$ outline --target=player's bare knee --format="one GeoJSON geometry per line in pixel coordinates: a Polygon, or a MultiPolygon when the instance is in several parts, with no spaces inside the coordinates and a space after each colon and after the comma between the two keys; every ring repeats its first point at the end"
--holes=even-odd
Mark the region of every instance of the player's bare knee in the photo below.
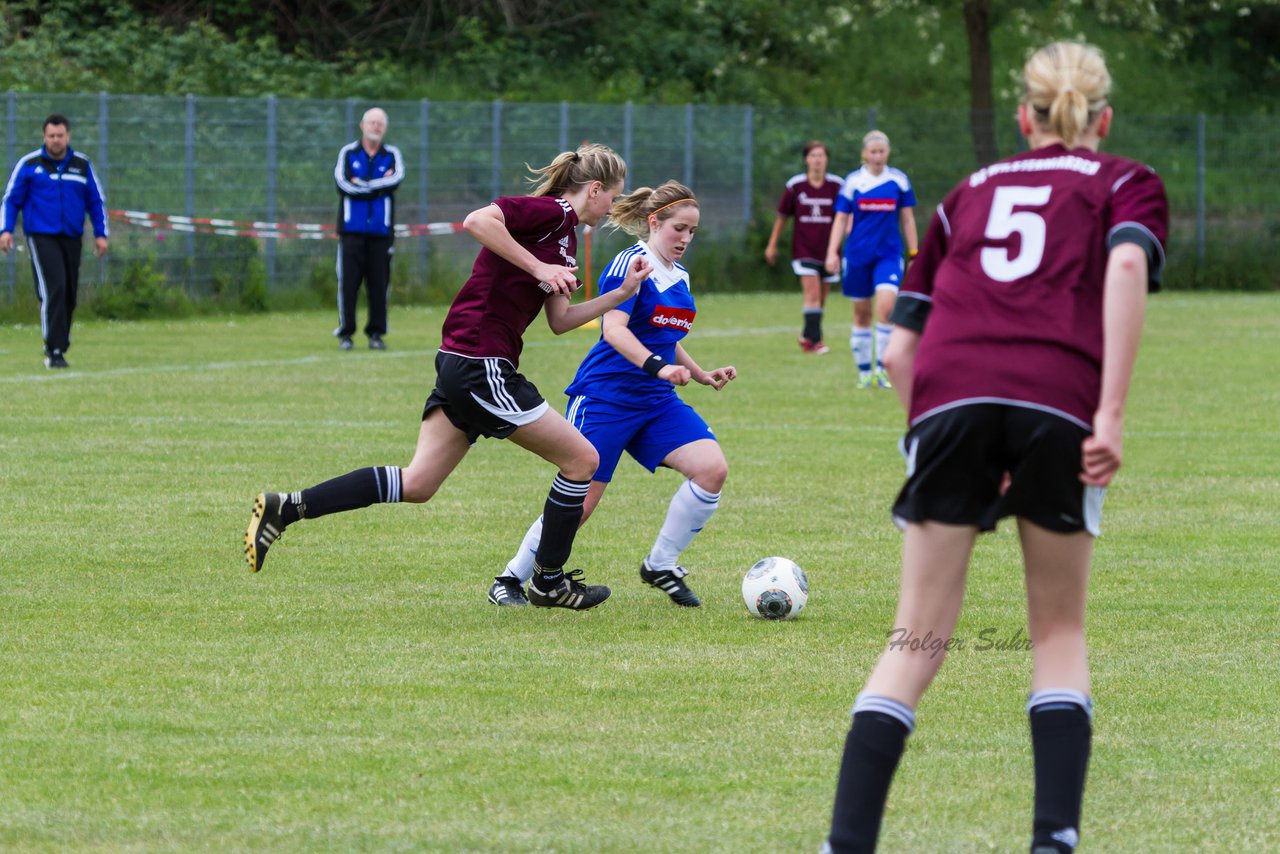
{"type": "Polygon", "coordinates": [[[711,461],[699,468],[691,478],[698,487],[710,493],[720,493],[727,479],[728,468],[726,460],[721,459],[717,461],[711,461]]]}
{"type": "Polygon", "coordinates": [[[599,455],[593,447],[585,443],[585,449],[577,454],[570,460],[561,465],[560,472],[566,478],[577,481],[588,481],[595,473],[599,464],[599,455]]]}
{"type": "Polygon", "coordinates": [[[424,503],[434,496],[439,485],[422,475],[417,474],[411,469],[403,469],[401,479],[401,500],[410,503],[424,503]]]}

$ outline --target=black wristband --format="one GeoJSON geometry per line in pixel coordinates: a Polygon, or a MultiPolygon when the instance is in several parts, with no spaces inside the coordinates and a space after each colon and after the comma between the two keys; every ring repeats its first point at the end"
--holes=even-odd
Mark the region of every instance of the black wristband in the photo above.
{"type": "Polygon", "coordinates": [[[657,379],[662,368],[669,364],[661,357],[655,354],[651,354],[646,360],[642,366],[644,371],[657,379]]]}

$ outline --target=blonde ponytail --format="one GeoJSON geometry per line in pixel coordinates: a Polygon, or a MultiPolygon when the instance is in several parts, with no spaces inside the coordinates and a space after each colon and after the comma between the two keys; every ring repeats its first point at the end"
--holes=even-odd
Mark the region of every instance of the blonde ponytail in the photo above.
{"type": "Polygon", "coordinates": [[[682,208],[691,205],[698,208],[698,202],[689,188],[676,181],[668,181],[656,188],[641,187],[615,200],[609,215],[609,224],[614,228],[620,229],[639,238],[646,238],[650,232],[649,215],[655,215],[659,222],[667,220],[682,208]]]}
{"type": "Polygon", "coordinates": [[[1024,69],[1024,99],[1038,128],[1058,136],[1067,147],[1073,147],[1107,106],[1111,81],[1104,59],[1097,48],[1083,43],[1065,41],[1053,43],[1037,51],[1028,61],[1024,69]]]}
{"type": "Polygon", "coordinates": [[[559,153],[548,166],[536,168],[526,165],[533,176],[528,180],[534,187],[529,195],[536,196],[562,195],[597,180],[607,188],[619,187],[624,183],[626,175],[626,162],[610,148],[601,144],[587,143],[575,150],[559,153]]]}

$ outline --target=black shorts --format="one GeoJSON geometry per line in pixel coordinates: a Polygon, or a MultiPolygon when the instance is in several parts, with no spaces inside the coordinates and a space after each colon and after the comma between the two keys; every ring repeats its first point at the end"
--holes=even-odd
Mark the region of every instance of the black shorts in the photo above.
{"type": "Polygon", "coordinates": [[[436,385],[426,402],[422,416],[424,420],[432,409],[440,406],[451,423],[466,434],[473,445],[480,435],[493,438],[507,438],[519,427],[531,423],[541,417],[549,407],[534,385],[515,369],[510,362],[502,358],[465,356],[439,351],[435,361],[437,373],[436,385]]]}
{"type": "Polygon", "coordinates": [[[907,479],[892,508],[896,519],[911,522],[935,521],[955,525],[975,525],[982,531],[994,530],[999,519],[1009,516],[1024,518],[1046,529],[1064,534],[1087,530],[1096,537],[1099,532],[1104,488],[1085,486],[1079,479],[1082,469],[1082,442],[1090,433],[1074,422],[1048,412],[1024,406],[999,404],[968,404],[941,411],[912,426],[901,442],[907,462],[907,479]],[[999,492],[1004,473],[1011,474],[1010,486],[1003,496],[999,492]]]}

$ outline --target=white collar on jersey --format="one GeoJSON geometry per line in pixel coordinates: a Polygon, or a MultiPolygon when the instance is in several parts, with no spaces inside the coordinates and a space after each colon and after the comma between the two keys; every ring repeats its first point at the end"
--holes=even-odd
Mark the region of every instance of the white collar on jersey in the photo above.
{"type": "Polygon", "coordinates": [[[895,183],[904,193],[908,187],[905,175],[901,171],[887,165],[879,175],[874,175],[864,166],[849,174],[845,183],[845,187],[852,187],[854,191],[867,192],[886,183],[895,183]]]}
{"type": "Polygon", "coordinates": [[[650,248],[645,241],[641,240],[636,242],[649,259],[652,269],[649,279],[660,293],[665,291],[687,279],[687,275],[683,269],[676,264],[668,266],[655,251],[650,248]]]}

